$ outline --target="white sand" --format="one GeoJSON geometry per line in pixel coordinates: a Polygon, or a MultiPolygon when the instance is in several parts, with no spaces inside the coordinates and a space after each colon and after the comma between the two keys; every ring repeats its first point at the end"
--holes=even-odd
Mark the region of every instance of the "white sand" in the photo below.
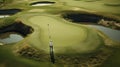
{"type": "Polygon", "coordinates": [[[9,15],[0,15],[0,19],[1,18],[9,17],[9,15]]]}
{"type": "Polygon", "coordinates": [[[31,6],[44,6],[53,5],[51,4],[36,4],[34,5],[31,6]]]}

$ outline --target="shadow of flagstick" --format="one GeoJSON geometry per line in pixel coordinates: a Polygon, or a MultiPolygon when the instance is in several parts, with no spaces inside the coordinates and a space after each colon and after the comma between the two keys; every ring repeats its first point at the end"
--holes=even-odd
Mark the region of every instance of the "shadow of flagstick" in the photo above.
{"type": "Polygon", "coordinates": [[[51,36],[50,31],[49,27],[50,28],[48,23],[48,32],[49,38],[50,42],[49,40],[50,53],[50,59],[53,64],[55,63],[54,53],[53,46],[53,42],[51,36]]]}

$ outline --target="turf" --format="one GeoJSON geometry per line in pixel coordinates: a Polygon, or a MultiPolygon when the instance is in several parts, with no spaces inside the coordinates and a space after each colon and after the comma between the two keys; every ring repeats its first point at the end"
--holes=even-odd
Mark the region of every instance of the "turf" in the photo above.
{"type": "MultiPolygon", "coordinates": [[[[21,20],[23,23],[33,27],[34,30],[35,31],[23,40],[15,44],[12,44],[0,46],[0,67],[16,67],[14,66],[23,67],[63,67],[67,67],[66,65],[62,64],[56,64],[54,65],[49,62],[40,62],[36,61],[23,57],[16,55],[16,53],[14,53],[15,49],[13,49],[17,46],[24,46],[24,43],[26,43],[35,48],[39,50],[43,50],[47,53],[49,53],[49,43],[48,28],[48,24],[50,25],[49,30],[50,28],[50,34],[52,37],[54,48],[55,54],[60,54],[64,55],[66,54],[74,56],[83,54],[84,53],[88,54],[89,53],[93,53],[100,50],[101,48],[107,44],[108,44],[112,41],[113,42],[115,41],[110,40],[107,36],[95,29],[79,24],[69,23],[71,22],[66,21],[59,16],[59,11],[66,10],[75,10],[72,8],[77,8],[77,10],[79,10],[83,9],[82,11],[86,10],[91,12],[92,11],[97,12],[101,12],[111,14],[120,14],[119,11],[120,6],[114,7],[116,6],[106,6],[105,3],[112,3],[110,2],[116,3],[120,1],[118,0],[77,0],[51,0],[57,3],[51,6],[35,7],[30,6],[29,4],[33,2],[40,1],[44,1],[42,0],[19,0],[15,0],[9,4],[4,5],[6,6],[1,6],[1,8],[18,8],[23,9],[23,11],[13,16],[17,17],[17,19],[21,20]],[[106,40],[108,40],[107,42],[106,44],[106,40]]],[[[116,65],[116,67],[118,66],[119,67],[119,59],[117,62],[116,60],[120,55],[120,53],[119,52],[115,52],[113,56],[108,60],[107,59],[107,63],[103,64],[104,67],[108,67],[116,65]],[[114,61],[113,63],[110,61],[114,61]]],[[[3,22],[3,19],[0,19],[1,22],[3,22]]],[[[1,24],[5,25],[9,23],[6,23],[6,24],[0,23],[1,24]]],[[[74,64],[72,64],[71,67],[74,67],[74,64]]]]}
{"type": "MultiPolygon", "coordinates": [[[[48,36],[49,38],[48,34],[49,34],[48,30],[48,26],[47,24],[51,25],[50,26],[50,34],[52,37],[52,39],[54,44],[55,52],[59,53],[60,52],[64,53],[66,50],[71,48],[71,50],[75,51],[77,51],[73,53],[79,52],[77,53],[86,53],[95,50],[100,46],[102,45],[101,39],[99,39],[99,35],[98,37],[97,33],[92,33],[92,30],[90,33],[89,29],[82,26],[78,26],[67,23],[67,22],[51,18],[52,17],[46,16],[34,16],[29,19],[29,20],[32,24],[36,25],[36,28],[37,26],[40,30],[39,29],[40,33],[36,35],[40,36],[38,37],[41,41],[42,42],[38,41],[42,44],[36,44],[39,45],[43,46],[43,50],[44,48],[48,48],[49,41],[48,36]],[[94,39],[92,40],[89,38],[92,37],[94,36],[94,39]],[[94,43],[94,40],[98,42],[96,43],[94,43]],[[88,48],[89,46],[89,50],[88,48]],[[67,49],[64,49],[65,48],[67,49]]],[[[37,30],[34,31],[37,32],[37,30]]],[[[45,49],[48,50],[50,49],[45,49]]],[[[34,37],[33,35],[32,37],[34,37]]],[[[40,46],[39,48],[41,48],[40,46]]]]}
{"type": "Polygon", "coordinates": [[[102,12],[106,13],[119,14],[120,8],[119,10],[120,6],[116,7],[117,6],[106,6],[103,4],[108,3],[112,3],[110,4],[114,3],[112,4],[116,3],[119,3],[120,1],[118,0],[109,0],[111,1],[103,0],[98,1],[100,0],[97,1],[93,0],[81,0],[83,1],[79,0],[81,1],[69,0],[70,1],[66,0],[59,0],[64,3],[66,3],[64,4],[72,7],[78,7],[82,8],[93,11],[102,12]],[[92,1],[90,2],[85,2],[87,1],[92,1]]]}

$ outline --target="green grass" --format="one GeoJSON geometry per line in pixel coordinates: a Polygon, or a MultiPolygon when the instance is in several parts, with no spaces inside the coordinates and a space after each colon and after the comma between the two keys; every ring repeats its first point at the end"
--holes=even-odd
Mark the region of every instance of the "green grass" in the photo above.
{"type": "MultiPolygon", "coordinates": [[[[15,45],[16,46],[21,46],[21,47],[26,43],[39,50],[43,50],[47,53],[49,53],[49,43],[48,32],[48,28],[47,24],[50,24],[50,30],[53,42],[55,54],[57,55],[62,54],[60,55],[76,56],[81,55],[85,53],[85,54],[89,55],[89,53],[93,53],[100,50],[103,46],[107,44],[108,43],[104,43],[106,39],[108,39],[110,38],[105,36],[107,35],[102,36],[103,33],[99,34],[100,32],[91,28],[78,24],[71,23],[63,19],[58,15],[60,11],[65,10],[73,10],[73,8],[77,8],[81,9],[85,8],[85,10],[92,11],[90,10],[94,11],[108,13],[120,14],[119,11],[119,6],[117,7],[105,6],[104,3],[109,1],[100,0],[101,1],[90,2],[86,2],[82,0],[78,1],[72,0],[51,0],[57,2],[55,5],[42,7],[33,7],[29,5],[29,3],[37,1],[37,0],[32,0],[26,1],[28,0],[24,0],[18,1],[20,0],[14,0],[12,3],[8,4],[1,8],[18,8],[23,9],[23,11],[15,15],[14,16],[21,20],[24,23],[34,28],[34,32],[27,37],[22,41],[16,44],[12,44],[8,45],[0,46],[0,67],[5,67],[3,66],[10,67],[16,67],[14,66],[23,67],[64,67],[69,67],[63,64],[56,64],[54,65],[49,62],[40,62],[25,58],[26,57],[17,56],[16,53],[12,52],[16,49],[13,49],[15,45]],[[33,9],[33,12],[29,12],[32,11],[33,9]],[[64,5],[63,3],[64,1],[64,5]]],[[[119,51],[118,53],[117,51],[114,56],[109,58],[111,59],[106,61],[109,62],[103,65],[105,67],[114,65],[119,66],[119,60],[117,60],[120,55],[119,51]],[[111,62],[109,61],[114,61],[116,62],[111,62]],[[110,65],[107,64],[110,63],[110,65]],[[116,60],[118,61],[115,61],[116,60]]],[[[3,22],[3,18],[1,21],[0,19],[0,26],[10,24],[10,23],[3,22]]],[[[71,67],[75,67],[73,63],[71,66],[71,67]]],[[[115,2],[120,2],[117,0],[115,0],[115,2]]],[[[114,2],[112,0],[110,0],[111,3],[111,1],[114,2]]],[[[38,0],[39,2],[40,0],[38,0]]],[[[42,0],[40,1],[44,1],[42,0]]],[[[110,41],[112,41],[111,39],[110,41]]]]}
{"type": "Polygon", "coordinates": [[[106,3],[103,5],[115,7],[119,7],[120,5],[120,3],[106,3]]]}
{"type": "Polygon", "coordinates": [[[81,1],[69,0],[70,1],[66,0],[60,0],[60,2],[66,3],[63,5],[74,7],[84,8],[84,9],[98,12],[104,12],[108,13],[119,14],[119,10],[120,6],[117,7],[113,6],[115,7],[111,6],[105,6],[104,3],[119,3],[120,1],[119,0],[113,1],[114,0],[109,1],[103,0],[97,1],[93,2],[95,1],[91,2],[84,2],[87,0],[83,1],[85,0],[81,1]]]}
{"type": "Polygon", "coordinates": [[[17,17],[10,17],[6,18],[0,19],[0,28],[14,23],[16,18],[17,17]]]}
{"type": "MultiPolygon", "coordinates": [[[[49,46],[48,48],[49,44],[48,46],[49,42],[48,33],[48,28],[47,24],[50,24],[50,29],[51,33],[49,34],[51,34],[55,49],[55,52],[58,53],[60,52],[63,53],[67,50],[69,50],[71,47],[71,50],[75,51],[74,53],[88,53],[95,50],[96,49],[103,44],[104,44],[98,34],[91,31],[93,30],[91,29],[89,29],[83,26],[79,26],[72,24],[71,24],[64,20],[60,20],[60,18],[50,18],[53,16],[48,17],[50,16],[46,16],[42,15],[44,16],[31,16],[33,17],[29,18],[29,21],[23,21],[25,22],[29,22],[35,30],[33,34],[31,35],[31,39],[34,39],[34,41],[29,41],[35,44],[32,45],[35,46],[40,49],[42,49],[46,51],[49,52],[49,46]],[[88,38],[92,37],[95,36],[93,37],[96,39],[92,40],[88,38]],[[94,40],[98,42],[96,44],[94,41],[94,40]],[[89,47],[91,49],[86,49],[89,47]],[[65,47],[66,49],[63,48],[65,47]],[[92,30],[90,31],[88,30],[92,30]],[[42,19],[39,19],[40,18],[42,19]],[[45,20],[46,19],[48,20],[45,20]],[[91,46],[92,45],[94,46],[91,46]],[[42,45],[42,48],[41,47],[42,45]],[[79,49],[76,49],[77,48],[79,49]]],[[[74,52],[70,52],[72,53],[74,52]]]]}
{"type": "Polygon", "coordinates": [[[47,67],[53,67],[53,65],[49,62],[37,62],[33,60],[27,59],[14,54],[15,49],[14,51],[13,48],[15,45],[11,44],[8,45],[0,46],[0,67],[16,67],[14,66],[21,67],[40,67],[38,66],[47,67]]]}
{"type": "Polygon", "coordinates": [[[112,49],[114,50],[113,54],[109,57],[110,58],[106,60],[105,63],[104,62],[102,66],[98,66],[101,67],[119,67],[120,65],[120,59],[119,61],[120,57],[120,51],[119,53],[120,49],[120,48],[116,48],[112,49]]]}

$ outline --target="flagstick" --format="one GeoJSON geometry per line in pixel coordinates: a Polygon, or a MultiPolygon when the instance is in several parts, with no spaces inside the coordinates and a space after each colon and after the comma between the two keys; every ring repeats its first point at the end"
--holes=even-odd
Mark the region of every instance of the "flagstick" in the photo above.
{"type": "Polygon", "coordinates": [[[49,28],[50,28],[48,23],[48,33],[50,42],[49,41],[50,53],[50,59],[53,64],[55,63],[54,53],[53,48],[53,43],[50,33],[50,29],[49,28]]]}

